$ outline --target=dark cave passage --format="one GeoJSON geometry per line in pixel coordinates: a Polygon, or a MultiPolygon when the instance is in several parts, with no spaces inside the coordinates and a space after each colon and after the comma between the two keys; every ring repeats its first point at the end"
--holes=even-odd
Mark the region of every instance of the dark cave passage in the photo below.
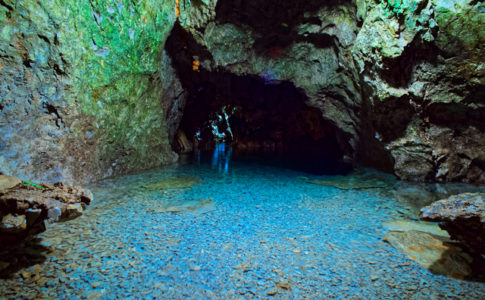
{"type": "Polygon", "coordinates": [[[173,144],[174,150],[180,153],[196,150],[209,152],[215,149],[218,144],[223,143],[231,146],[235,158],[257,157],[268,163],[275,163],[307,172],[322,174],[335,174],[346,173],[351,167],[343,162],[345,146],[338,137],[340,130],[323,118],[320,111],[305,104],[307,96],[290,82],[271,81],[255,76],[240,76],[219,70],[207,71],[204,67],[194,71],[192,58],[197,57],[201,60],[205,57],[209,59],[209,54],[192,40],[181,27],[176,26],[167,42],[166,49],[171,57],[176,70],[184,88],[189,93],[178,132],[173,144]]]}

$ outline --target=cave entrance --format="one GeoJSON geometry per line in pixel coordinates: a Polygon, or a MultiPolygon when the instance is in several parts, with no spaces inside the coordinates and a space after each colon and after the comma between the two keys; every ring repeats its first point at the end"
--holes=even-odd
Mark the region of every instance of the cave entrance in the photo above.
{"type": "Polygon", "coordinates": [[[339,174],[348,172],[351,167],[343,162],[344,150],[347,142],[342,139],[343,134],[331,123],[323,118],[321,111],[306,104],[307,98],[303,91],[297,88],[290,82],[255,76],[240,76],[221,70],[194,67],[194,61],[210,59],[210,55],[193,42],[180,27],[176,26],[165,47],[172,59],[172,63],[188,96],[179,128],[172,146],[177,153],[197,151],[219,155],[227,160],[227,151],[236,159],[258,158],[266,163],[277,164],[308,172],[322,174],[339,174]]]}

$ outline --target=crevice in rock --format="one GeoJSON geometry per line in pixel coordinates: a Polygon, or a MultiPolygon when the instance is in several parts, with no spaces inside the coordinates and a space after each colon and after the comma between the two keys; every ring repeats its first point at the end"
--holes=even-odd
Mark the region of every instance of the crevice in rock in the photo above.
{"type": "Polygon", "coordinates": [[[420,41],[422,38],[415,38],[415,40],[405,47],[405,48],[400,56],[396,58],[383,58],[383,62],[386,67],[380,70],[381,75],[392,87],[407,87],[412,77],[415,66],[421,62],[426,61],[430,63],[435,63],[440,52],[438,48],[433,44],[420,41]]]}
{"type": "MultiPolygon", "coordinates": [[[[8,8],[6,9],[10,12],[14,10],[14,9],[11,5],[7,4],[4,0],[0,0],[0,5],[6,8],[8,8]]],[[[11,17],[9,16],[8,16],[9,18],[11,17]]]]}
{"type": "Polygon", "coordinates": [[[485,133],[485,107],[473,109],[466,105],[461,103],[432,103],[426,108],[424,113],[431,123],[442,126],[454,128],[461,128],[471,126],[473,126],[485,133]]]}
{"type": "Polygon", "coordinates": [[[407,96],[404,96],[398,99],[393,98],[381,103],[374,105],[371,113],[374,117],[371,117],[372,123],[378,137],[382,142],[387,143],[402,136],[412,118],[416,113],[407,96]]]}
{"type": "Polygon", "coordinates": [[[63,122],[62,118],[59,113],[56,107],[52,105],[47,103],[43,103],[43,107],[46,111],[47,114],[51,114],[55,116],[56,120],[55,121],[56,126],[59,128],[63,127],[63,122]]]}
{"type": "Polygon", "coordinates": [[[38,37],[43,40],[48,44],[49,44],[51,43],[49,39],[49,38],[44,35],[40,34],[38,34],[38,37]]]}

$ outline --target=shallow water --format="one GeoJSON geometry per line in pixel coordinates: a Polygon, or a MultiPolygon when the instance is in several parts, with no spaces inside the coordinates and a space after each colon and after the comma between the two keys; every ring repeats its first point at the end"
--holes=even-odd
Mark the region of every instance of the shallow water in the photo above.
{"type": "Polygon", "coordinates": [[[135,298],[190,299],[263,298],[270,297],[288,299],[312,298],[373,299],[407,298],[411,299],[440,298],[482,299],[485,295],[485,284],[453,279],[431,273],[381,240],[385,232],[382,224],[388,220],[416,218],[417,209],[443,194],[475,188],[462,185],[437,186],[413,185],[398,182],[388,176],[366,170],[388,184],[385,188],[349,190],[309,183],[322,177],[262,164],[234,161],[226,169],[225,163],[191,163],[103,181],[92,187],[95,199],[82,217],[65,223],[49,224],[38,243],[17,258],[21,262],[39,263],[15,273],[10,279],[0,280],[0,290],[5,298],[135,298]],[[173,182],[173,178],[185,178],[179,189],[168,189],[159,183],[173,182]]]}

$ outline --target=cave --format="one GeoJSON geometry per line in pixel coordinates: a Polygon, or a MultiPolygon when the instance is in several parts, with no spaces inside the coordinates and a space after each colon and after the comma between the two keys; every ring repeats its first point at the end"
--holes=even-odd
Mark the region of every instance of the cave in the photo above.
{"type": "Polygon", "coordinates": [[[182,27],[176,25],[166,43],[166,49],[170,56],[184,88],[188,94],[180,125],[172,146],[178,153],[197,151],[204,153],[210,153],[216,149],[219,143],[231,148],[233,159],[258,158],[263,161],[317,174],[345,174],[351,170],[351,164],[344,162],[345,151],[348,147],[339,129],[329,121],[324,119],[320,111],[307,105],[305,92],[295,87],[291,82],[253,76],[240,76],[220,70],[210,71],[199,69],[194,70],[191,58],[197,54],[203,57],[204,51],[182,27]]]}
{"type": "Polygon", "coordinates": [[[0,0],[0,299],[396,299],[485,299],[485,134],[484,1],[463,0],[0,0]]]}

